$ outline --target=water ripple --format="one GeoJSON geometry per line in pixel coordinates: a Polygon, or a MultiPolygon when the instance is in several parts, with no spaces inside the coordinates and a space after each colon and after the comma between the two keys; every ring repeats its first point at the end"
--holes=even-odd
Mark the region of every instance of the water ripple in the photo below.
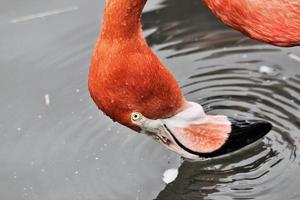
{"type": "MultiPolygon", "coordinates": [[[[199,163],[193,163],[185,162],[179,169],[179,176],[173,184],[160,193],[157,199],[187,199],[191,200],[204,198],[213,199],[271,199],[277,196],[283,196],[282,189],[291,190],[296,187],[294,182],[290,182],[288,177],[292,176],[299,163],[298,150],[300,143],[299,137],[300,95],[299,71],[292,72],[294,66],[284,66],[279,63],[275,65],[266,65],[269,70],[265,72],[260,68],[267,62],[256,55],[265,54],[285,54],[276,48],[250,47],[243,47],[213,51],[207,56],[198,55],[201,59],[194,59],[201,64],[206,61],[214,63],[206,66],[196,67],[193,74],[186,80],[182,87],[187,98],[202,104],[208,113],[217,114],[224,114],[237,118],[258,118],[270,121],[274,127],[265,139],[241,151],[228,156],[199,163]],[[231,62],[224,62],[229,55],[231,62]],[[226,63],[221,66],[217,63],[226,63]],[[287,76],[284,74],[294,74],[287,76]]],[[[291,196],[287,191],[286,195],[291,196]]]]}

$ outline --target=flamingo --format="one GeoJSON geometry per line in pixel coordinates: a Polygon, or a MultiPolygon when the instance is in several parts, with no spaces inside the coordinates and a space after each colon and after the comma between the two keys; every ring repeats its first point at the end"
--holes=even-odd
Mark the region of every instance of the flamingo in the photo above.
{"type": "Polygon", "coordinates": [[[103,19],[102,30],[96,44],[91,61],[88,84],[91,96],[98,108],[113,120],[138,132],[147,134],[169,149],[188,159],[195,160],[218,156],[235,151],[262,138],[271,130],[272,125],[266,121],[258,120],[238,120],[222,115],[207,115],[201,105],[186,100],[173,74],[165,67],[147,44],[143,35],[141,20],[141,14],[147,0],[108,0],[103,19]]]}
{"type": "Polygon", "coordinates": [[[208,6],[212,12],[226,24],[238,30],[251,38],[274,45],[286,47],[300,45],[300,0],[270,0],[266,1],[256,0],[202,0],[208,6]]]}

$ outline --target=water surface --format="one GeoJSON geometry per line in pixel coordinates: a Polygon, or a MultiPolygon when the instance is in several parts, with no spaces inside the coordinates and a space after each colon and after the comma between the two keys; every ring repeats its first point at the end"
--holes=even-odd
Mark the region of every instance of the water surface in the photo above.
{"type": "Polygon", "coordinates": [[[103,199],[107,200],[158,199],[162,200],[179,199],[197,200],[202,199],[300,199],[299,155],[300,98],[300,48],[278,48],[251,41],[220,23],[196,0],[182,1],[178,0],[150,1],[143,16],[143,23],[148,42],[166,65],[175,75],[180,83],[187,99],[201,103],[209,113],[225,114],[237,118],[242,117],[266,119],[274,125],[272,132],[263,140],[248,148],[227,157],[193,163],[184,161],[177,155],[165,149],[145,136],[136,133],[111,121],[98,110],[90,98],[87,89],[87,77],[90,58],[99,30],[105,0],[93,0],[85,1],[71,0],[40,2],[31,0],[26,2],[14,1],[0,2],[0,29],[0,88],[1,92],[0,105],[0,198],[9,200],[30,199],[54,200],[59,199],[103,199]],[[173,183],[166,185],[162,180],[164,171],[173,168],[179,168],[179,175],[173,183]]]}

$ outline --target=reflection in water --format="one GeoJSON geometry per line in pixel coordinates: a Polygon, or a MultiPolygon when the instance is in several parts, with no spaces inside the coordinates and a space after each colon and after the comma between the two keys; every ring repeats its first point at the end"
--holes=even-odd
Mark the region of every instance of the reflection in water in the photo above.
{"type": "Polygon", "coordinates": [[[160,200],[171,199],[177,200],[219,199],[298,199],[300,194],[297,189],[300,184],[300,177],[295,175],[299,169],[299,149],[300,109],[299,60],[290,58],[297,58],[300,53],[299,48],[284,49],[256,43],[233,31],[229,30],[219,23],[211,23],[214,17],[208,13],[204,7],[200,7],[197,0],[189,4],[178,0],[162,2],[163,8],[144,14],[144,27],[156,29],[147,38],[152,45],[160,45],[157,49],[172,52],[165,57],[180,60],[181,57],[187,57],[193,61],[190,65],[194,71],[190,71],[188,78],[182,84],[186,98],[197,102],[203,105],[207,112],[214,114],[223,114],[237,118],[259,118],[269,120],[274,127],[271,133],[261,141],[241,151],[225,157],[193,163],[189,162],[184,162],[179,169],[179,176],[160,193],[156,199],[160,200]],[[154,15],[158,16],[157,21],[153,21],[154,15]]]}
{"type": "Polygon", "coordinates": [[[232,199],[235,197],[242,197],[245,199],[252,199],[251,191],[256,190],[254,185],[248,182],[254,181],[262,177],[266,177],[270,170],[264,170],[260,169],[266,161],[276,156],[276,153],[263,147],[263,145],[257,145],[254,151],[249,149],[240,153],[232,155],[227,157],[199,162],[192,163],[186,162],[179,168],[180,174],[176,181],[166,187],[166,189],[160,193],[157,199],[172,199],[176,200],[183,199],[203,199],[208,197],[212,197],[212,194],[221,198],[230,197],[232,199]],[[260,154],[258,158],[257,154],[260,154]]]}
{"type": "Polygon", "coordinates": [[[250,44],[256,44],[253,41],[243,36],[236,31],[226,28],[225,25],[220,22],[209,12],[207,8],[203,6],[201,2],[196,0],[191,0],[188,4],[186,1],[175,0],[171,1],[163,1],[162,8],[143,14],[143,24],[144,29],[153,29],[156,31],[146,37],[151,45],[161,45],[160,50],[173,49],[177,51],[174,55],[170,55],[167,57],[182,56],[219,47],[226,47],[250,44]]]}
{"type": "MultiPolygon", "coordinates": [[[[158,8],[144,14],[143,20],[149,42],[180,82],[187,99],[201,103],[209,113],[225,114],[233,117],[260,118],[270,121],[274,127],[272,132],[263,140],[244,150],[225,157],[196,163],[184,162],[176,155],[166,150],[146,137],[135,133],[110,121],[106,116],[100,115],[89,96],[86,85],[89,61],[98,32],[104,1],[93,0],[87,1],[67,0],[38,3],[29,0],[25,3],[16,1],[2,2],[0,7],[7,11],[0,14],[1,53],[0,84],[1,95],[0,102],[0,199],[18,200],[23,199],[41,199],[45,200],[60,199],[103,199],[107,200],[158,199],[162,200],[177,199],[222,199],[299,199],[300,195],[299,157],[300,95],[299,48],[284,49],[258,44],[219,23],[198,0],[167,0],[158,8]],[[54,10],[76,6],[76,11],[13,24],[9,20],[49,10],[54,10]],[[175,181],[165,187],[162,178],[164,170],[179,167],[179,176],[175,181]],[[49,94],[50,104],[45,106],[45,94],[49,94]]],[[[148,5],[156,2],[150,0],[148,5]]]]}
{"type": "Polygon", "coordinates": [[[299,177],[294,178],[299,162],[298,154],[300,121],[300,99],[299,81],[299,75],[294,73],[299,73],[297,62],[290,62],[286,52],[276,48],[260,46],[254,48],[244,47],[222,50],[215,50],[206,55],[198,54],[199,59],[195,59],[200,63],[209,62],[207,66],[195,68],[195,72],[191,75],[182,87],[187,98],[198,102],[204,106],[207,112],[215,114],[220,113],[237,118],[251,118],[255,117],[268,120],[273,124],[273,131],[262,141],[258,142],[244,150],[225,157],[197,163],[185,162],[180,168],[180,174],[176,181],[168,186],[159,195],[156,199],[168,199],[171,195],[172,199],[197,199],[207,197],[211,199],[225,198],[234,199],[272,199],[286,195],[292,200],[291,191],[298,195],[297,187],[300,183],[299,177]],[[268,57],[283,57],[283,60],[276,60],[276,65],[269,65],[268,57]],[[271,70],[261,71],[262,66],[271,70]],[[282,187],[287,187],[287,191],[282,192],[282,187]],[[286,172],[286,168],[291,170],[286,172]]]}

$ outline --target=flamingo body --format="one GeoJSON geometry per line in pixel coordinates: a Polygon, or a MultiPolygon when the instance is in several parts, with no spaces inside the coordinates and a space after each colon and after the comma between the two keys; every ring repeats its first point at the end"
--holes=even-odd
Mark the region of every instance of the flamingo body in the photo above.
{"type": "Polygon", "coordinates": [[[211,10],[211,11],[225,23],[230,26],[238,30],[251,38],[278,46],[293,46],[300,45],[300,0],[270,0],[266,1],[258,0],[202,0],[211,10]]]}

